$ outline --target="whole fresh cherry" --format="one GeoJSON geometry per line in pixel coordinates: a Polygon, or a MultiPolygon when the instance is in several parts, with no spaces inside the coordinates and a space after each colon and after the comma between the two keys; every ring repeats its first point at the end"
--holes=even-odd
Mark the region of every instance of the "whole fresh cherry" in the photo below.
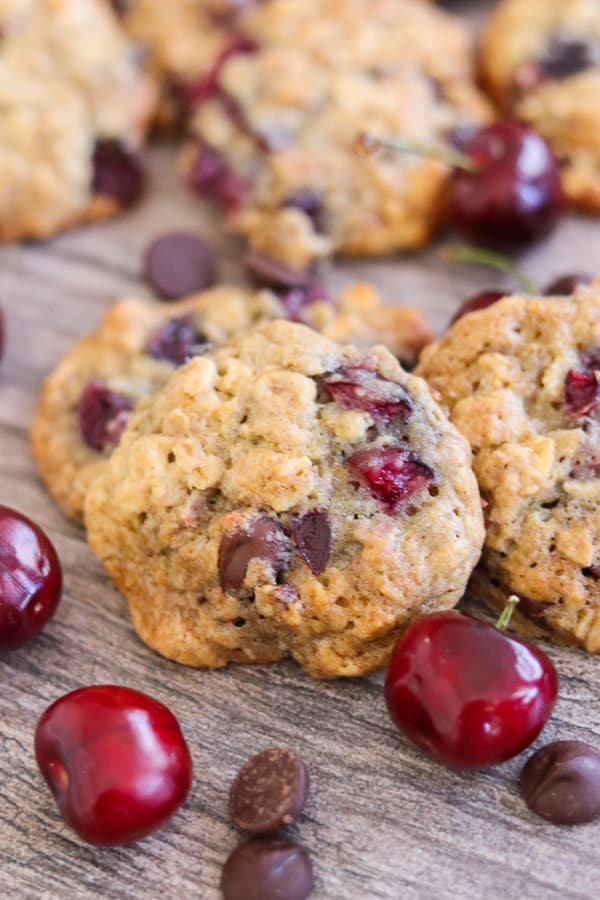
{"type": "Polygon", "coordinates": [[[101,846],[113,846],[131,843],[144,837],[163,825],[183,803],[191,786],[192,766],[190,753],[176,718],[163,704],[140,692],[125,687],[105,685],[78,689],[57,700],[41,716],[35,731],[35,755],[42,774],[49,786],[63,818],[84,841],[101,846]]]}
{"type": "Polygon", "coordinates": [[[549,145],[543,137],[531,128],[515,122],[500,122],[478,130],[464,142],[460,149],[472,166],[456,170],[452,183],[451,198],[451,218],[456,229],[471,241],[481,245],[508,249],[521,247],[547,235],[558,222],[564,207],[564,200],[558,163],[549,145]]]}
{"type": "Polygon", "coordinates": [[[444,764],[460,768],[479,768],[502,763],[528,747],[540,733],[552,710],[558,692],[558,677],[554,666],[545,654],[526,641],[501,631],[509,616],[506,610],[496,627],[458,611],[445,611],[424,616],[411,625],[396,644],[386,677],[385,694],[389,712],[398,729],[417,746],[444,764]]]}
{"type": "Polygon", "coordinates": [[[457,320],[468,314],[488,307],[494,304],[504,297],[507,293],[498,291],[485,291],[472,296],[466,299],[460,306],[451,319],[450,325],[454,324],[457,320]]]}
{"type": "Polygon", "coordinates": [[[34,522],[15,510],[5,506],[0,506],[0,652],[17,649],[39,633],[56,610],[62,593],[62,570],[57,554],[49,538],[34,522]]]}
{"type": "Polygon", "coordinates": [[[558,277],[547,286],[544,293],[550,296],[570,296],[581,286],[586,286],[592,283],[592,278],[588,275],[581,273],[572,273],[558,277]]]}

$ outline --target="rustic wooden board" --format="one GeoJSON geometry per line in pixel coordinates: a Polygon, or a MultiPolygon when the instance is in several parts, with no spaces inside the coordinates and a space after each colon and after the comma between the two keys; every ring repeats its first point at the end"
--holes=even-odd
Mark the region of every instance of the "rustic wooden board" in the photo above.
{"type": "MultiPolygon", "coordinates": [[[[199,227],[212,236],[222,249],[222,277],[240,280],[238,242],[223,238],[210,214],[178,187],[172,147],[155,147],[151,157],[154,189],[143,207],[118,222],[69,233],[45,245],[0,249],[0,297],[8,318],[8,348],[0,373],[0,501],[18,508],[38,521],[53,537],[67,573],[64,599],[55,619],[35,643],[0,660],[0,896],[8,898],[217,898],[221,862],[239,838],[227,822],[227,787],[240,764],[249,754],[274,743],[288,744],[306,757],[314,787],[299,835],[312,852],[317,875],[316,900],[442,900],[597,898],[600,824],[566,830],[547,825],[526,812],[515,785],[522,758],[491,771],[464,775],[434,765],[407,745],[392,728],[384,708],[381,674],[350,682],[318,683],[305,676],[294,663],[202,673],[160,659],[135,637],[122,601],[85,544],[83,532],[54,509],[35,473],[28,447],[28,430],[41,379],[79,336],[92,328],[114,297],[145,292],[139,277],[141,253],[151,236],[170,227],[199,227]],[[32,735],[38,716],[53,699],[80,685],[114,682],[148,691],[174,709],[189,740],[195,761],[195,783],[185,807],[161,832],[132,848],[98,851],[79,842],[60,819],[33,760],[32,735]]],[[[391,302],[413,302],[423,308],[438,332],[466,293],[511,282],[481,270],[444,263],[436,247],[424,254],[389,261],[340,264],[328,273],[332,286],[360,277],[374,280],[391,302]]],[[[560,700],[543,739],[579,737],[600,746],[600,660],[578,652],[548,647],[562,677],[560,700]]],[[[563,271],[599,269],[600,228],[596,222],[571,218],[544,245],[522,259],[527,272],[543,284],[563,271]]]]}

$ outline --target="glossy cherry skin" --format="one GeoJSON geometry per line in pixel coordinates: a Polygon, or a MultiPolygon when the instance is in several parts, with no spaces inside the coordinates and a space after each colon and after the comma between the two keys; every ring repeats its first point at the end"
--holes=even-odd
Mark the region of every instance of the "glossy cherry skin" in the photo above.
{"type": "Polygon", "coordinates": [[[467,298],[457,310],[450,321],[450,325],[454,324],[457,320],[470,313],[484,309],[494,304],[507,295],[503,292],[497,291],[485,291],[467,298]]]}
{"type": "Polygon", "coordinates": [[[176,718],[163,704],[140,692],[124,687],[105,685],[78,689],[57,700],[41,716],[35,731],[35,755],[42,774],[49,786],[63,818],[84,841],[101,846],[114,846],[131,843],[144,837],[163,825],[183,803],[191,786],[192,766],[190,753],[176,718]]]}
{"type": "Polygon", "coordinates": [[[471,243],[503,249],[519,248],[543,237],[556,225],[563,211],[564,201],[559,167],[551,149],[543,137],[530,128],[514,122],[500,122],[479,130],[462,146],[462,152],[478,167],[476,172],[456,171],[452,184],[451,211],[453,224],[471,243]]]}
{"type": "Polygon", "coordinates": [[[411,625],[396,644],[386,676],[385,695],[390,715],[401,732],[420,748],[444,764],[460,768],[480,768],[502,763],[528,747],[541,731],[551,712],[558,692],[558,678],[555,668],[545,654],[524,640],[504,632],[480,620],[456,611],[446,611],[425,616],[411,625]]]}
{"type": "Polygon", "coordinates": [[[6,506],[0,506],[0,652],[17,649],[38,634],[56,610],[62,593],[62,569],[55,549],[48,537],[36,524],[20,513],[6,506]]]}

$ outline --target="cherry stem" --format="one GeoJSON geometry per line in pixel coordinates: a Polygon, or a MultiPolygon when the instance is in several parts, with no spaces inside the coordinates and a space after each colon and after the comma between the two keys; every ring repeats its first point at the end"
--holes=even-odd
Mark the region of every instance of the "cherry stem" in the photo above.
{"type": "Polygon", "coordinates": [[[454,168],[474,173],[480,170],[476,163],[465,154],[448,146],[438,147],[410,141],[399,137],[379,138],[367,133],[362,133],[356,138],[355,149],[361,155],[371,155],[379,151],[384,150],[403,153],[443,162],[454,168]]]}
{"type": "Polygon", "coordinates": [[[505,606],[497,621],[496,626],[497,630],[505,630],[508,626],[512,617],[513,612],[519,601],[519,597],[514,594],[509,597],[505,606]]]}
{"type": "Polygon", "coordinates": [[[525,292],[531,294],[538,294],[539,290],[535,283],[511,260],[502,254],[474,246],[458,244],[444,246],[440,252],[445,259],[462,262],[478,263],[512,275],[516,278],[525,292]]]}

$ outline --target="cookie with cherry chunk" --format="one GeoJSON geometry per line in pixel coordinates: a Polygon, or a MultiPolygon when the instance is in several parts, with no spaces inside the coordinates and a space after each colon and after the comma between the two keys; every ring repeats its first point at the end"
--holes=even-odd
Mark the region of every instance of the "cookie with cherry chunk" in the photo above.
{"type": "Polygon", "coordinates": [[[0,241],[46,238],[67,227],[84,222],[105,218],[136,203],[144,193],[145,177],[140,154],[156,99],[156,89],[136,46],[123,33],[106,0],[61,0],[57,2],[32,2],[28,0],[13,0],[2,5],[0,28],[0,183],[0,241]]]}
{"type": "Polygon", "coordinates": [[[313,677],[357,676],[385,664],[400,631],[421,612],[451,607],[459,600],[482,547],[483,527],[480,499],[470,462],[470,448],[437,405],[424,381],[406,373],[386,348],[342,346],[300,324],[277,320],[179,367],[158,395],[139,404],[109,462],[87,491],[85,516],[90,544],[129,602],[133,623],[142,639],[165,656],[193,666],[214,667],[232,663],[270,662],[292,655],[313,677]]]}
{"type": "Polygon", "coordinates": [[[525,633],[545,635],[578,644],[592,652],[600,652],[600,348],[600,280],[589,286],[578,287],[572,297],[511,296],[458,320],[441,340],[424,350],[417,372],[437,391],[450,412],[451,419],[472,445],[474,466],[484,500],[487,531],[483,555],[471,581],[471,592],[500,610],[511,593],[521,598],[512,621],[525,633]]]}
{"type": "Polygon", "coordinates": [[[431,339],[431,333],[421,313],[411,307],[384,306],[377,294],[366,284],[354,284],[334,302],[319,294],[300,288],[278,294],[270,290],[253,291],[233,286],[216,287],[174,303],[163,304],[131,299],[122,300],[110,307],[97,330],[81,340],[60,362],[43,387],[32,430],[33,452],[40,472],[56,502],[71,517],[81,520],[86,489],[114,449],[137,401],[161,388],[173,369],[261,323],[288,317],[300,320],[335,340],[367,344],[380,341],[405,362],[413,365],[421,348],[431,339]]]}
{"type": "MultiPolygon", "coordinates": [[[[561,165],[564,192],[570,203],[597,212],[600,208],[600,37],[600,4],[595,0],[502,0],[495,9],[483,35],[481,53],[483,79],[507,115],[531,125],[548,140],[561,165]]],[[[530,163],[534,169],[537,164],[533,157],[530,163]]]]}

